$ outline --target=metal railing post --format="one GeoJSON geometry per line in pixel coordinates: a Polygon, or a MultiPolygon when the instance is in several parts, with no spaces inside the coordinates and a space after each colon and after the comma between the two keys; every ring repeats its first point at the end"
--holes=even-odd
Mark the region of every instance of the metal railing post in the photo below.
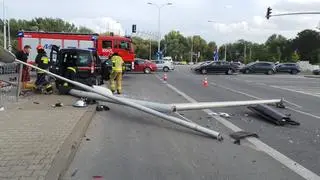
{"type": "Polygon", "coordinates": [[[18,103],[19,99],[19,98],[21,90],[21,86],[22,82],[21,83],[22,77],[23,64],[18,64],[19,66],[19,72],[17,85],[16,100],[18,103]]]}

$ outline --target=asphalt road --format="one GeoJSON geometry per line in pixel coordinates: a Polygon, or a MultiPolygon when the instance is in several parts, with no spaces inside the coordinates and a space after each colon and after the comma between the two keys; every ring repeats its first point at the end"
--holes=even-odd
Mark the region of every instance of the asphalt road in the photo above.
{"type": "MultiPolygon", "coordinates": [[[[288,101],[288,108],[283,111],[291,114],[293,119],[298,121],[302,124],[296,127],[292,126],[278,127],[265,121],[249,111],[246,107],[212,109],[213,112],[227,112],[233,116],[226,120],[246,131],[255,132],[259,135],[260,140],[274,149],[271,153],[277,154],[276,150],[292,160],[291,162],[279,155],[270,156],[260,148],[269,146],[257,146],[256,140],[252,138],[247,141],[242,141],[241,145],[235,145],[229,135],[233,131],[221,123],[218,118],[201,111],[195,111],[181,112],[183,116],[201,125],[222,133],[224,141],[220,142],[189,130],[130,108],[107,104],[112,110],[97,113],[92,122],[75,158],[63,179],[90,179],[94,176],[101,176],[105,179],[307,179],[313,175],[316,179],[320,173],[319,160],[320,141],[319,110],[320,99],[317,95],[320,91],[320,80],[308,79],[301,76],[281,75],[268,76],[264,75],[237,75],[232,76],[220,75],[208,75],[209,87],[202,87],[203,76],[191,73],[188,66],[180,66],[173,72],[168,73],[168,83],[197,101],[220,101],[257,99],[284,98],[288,101]],[[311,171],[304,172],[304,168],[311,171]]],[[[124,76],[124,96],[138,99],[168,103],[177,102],[188,102],[186,98],[174,91],[159,79],[163,73],[159,73],[155,75],[133,74],[124,76]]]]}
{"type": "Polygon", "coordinates": [[[224,101],[237,100],[262,99],[267,99],[284,98],[287,102],[287,108],[284,112],[291,115],[292,119],[300,122],[302,124],[297,127],[293,126],[277,127],[267,122],[256,116],[245,107],[231,108],[219,108],[212,111],[226,112],[234,115],[229,120],[242,129],[248,131],[258,133],[262,141],[269,145],[320,176],[320,111],[320,79],[308,78],[298,75],[274,75],[270,76],[264,75],[242,75],[242,74],[230,76],[213,74],[207,75],[209,86],[208,88],[200,88],[204,76],[192,73],[187,66],[178,68],[170,77],[168,82],[198,101],[224,101]]]}

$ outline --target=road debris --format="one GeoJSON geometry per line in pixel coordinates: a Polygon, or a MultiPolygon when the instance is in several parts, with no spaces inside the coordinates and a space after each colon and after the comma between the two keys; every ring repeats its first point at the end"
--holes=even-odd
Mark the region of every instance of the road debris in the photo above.
{"type": "Polygon", "coordinates": [[[213,113],[209,113],[209,115],[214,116],[218,116],[218,113],[212,112],[213,113]]]}
{"type": "Polygon", "coordinates": [[[75,169],[73,173],[72,172],[71,177],[74,177],[78,171],[78,169],[75,169]]]}
{"type": "Polygon", "coordinates": [[[285,124],[296,125],[300,125],[300,123],[292,120],[291,119],[290,117],[278,111],[267,105],[263,104],[259,104],[254,106],[249,106],[248,108],[262,117],[266,120],[271,122],[275,124],[280,126],[284,126],[285,124]]]}
{"type": "Polygon", "coordinates": [[[240,131],[230,134],[230,137],[234,139],[235,139],[234,144],[236,144],[240,145],[240,140],[248,137],[252,137],[259,138],[259,136],[255,133],[248,132],[244,131],[240,131]]]}
{"type": "Polygon", "coordinates": [[[61,102],[57,103],[51,106],[55,108],[58,107],[63,107],[64,106],[63,103],[59,103],[61,102]]]}
{"type": "Polygon", "coordinates": [[[93,180],[104,180],[104,177],[102,176],[93,176],[93,178],[92,176],[93,180]]]}
{"type": "Polygon", "coordinates": [[[0,108],[0,111],[4,111],[5,109],[2,105],[0,108]]]}
{"type": "Polygon", "coordinates": [[[107,106],[103,105],[99,105],[96,107],[96,111],[104,111],[102,110],[106,111],[109,111],[111,109],[107,106]]]}
{"type": "Polygon", "coordinates": [[[84,108],[82,107],[87,107],[88,106],[85,100],[86,99],[81,99],[77,101],[73,104],[73,107],[84,108]]]}
{"type": "Polygon", "coordinates": [[[230,118],[231,116],[227,113],[219,112],[219,116],[226,118],[230,118]]]}

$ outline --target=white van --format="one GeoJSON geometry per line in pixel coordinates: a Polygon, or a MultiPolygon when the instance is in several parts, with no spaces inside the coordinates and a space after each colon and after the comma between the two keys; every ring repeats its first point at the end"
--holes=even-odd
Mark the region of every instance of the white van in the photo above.
{"type": "Polygon", "coordinates": [[[173,62],[172,57],[164,57],[163,59],[164,61],[168,61],[173,62]]]}

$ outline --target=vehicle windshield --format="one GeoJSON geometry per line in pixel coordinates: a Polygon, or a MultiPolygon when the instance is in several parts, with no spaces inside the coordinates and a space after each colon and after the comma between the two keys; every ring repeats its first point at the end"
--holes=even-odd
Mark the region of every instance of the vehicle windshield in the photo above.
{"type": "Polygon", "coordinates": [[[256,63],[257,62],[252,62],[248,64],[245,66],[250,66],[256,63]]]}

